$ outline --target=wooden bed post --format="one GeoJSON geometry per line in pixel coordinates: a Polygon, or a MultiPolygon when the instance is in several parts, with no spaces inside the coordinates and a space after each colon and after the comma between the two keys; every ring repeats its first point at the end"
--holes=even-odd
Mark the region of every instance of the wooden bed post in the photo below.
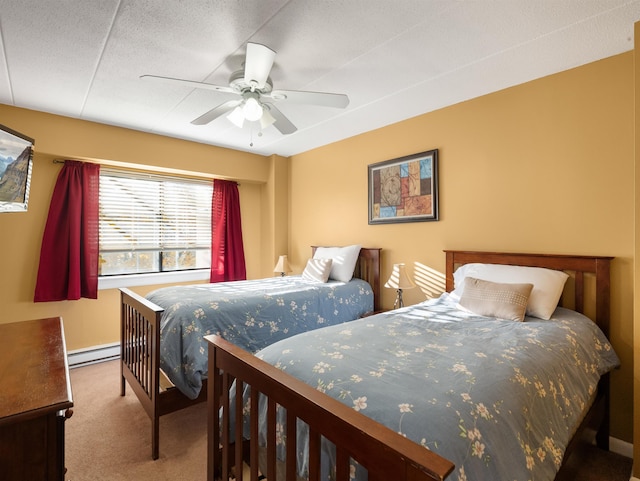
{"type": "MultiPolygon", "coordinates": [[[[599,286],[606,286],[606,288],[598,289],[596,300],[596,316],[600,327],[607,338],[609,337],[610,315],[610,266],[611,258],[599,258],[595,260],[596,268],[596,284],[599,286]]],[[[610,375],[606,374],[601,379],[598,387],[599,391],[606,393],[604,401],[604,415],[599,429],[596,434],[596,443],[598,447],[605,450],[609,451],[610,417],[610,375]]]]}
{"type": "Polygon", "coordinates": [[[221,384],[220,373],[216,366],[215,351],[209,349],[208,366],[208,373],[207,396],[209,400],[209,408],[207,411],[207,428],[208,432],[207,441],[207,481],[215,481],[217,473],[220,473],[220,466],[221,456],[219,447],[220,445],[220,436],[218,412],[220,407],[221,384]]]}

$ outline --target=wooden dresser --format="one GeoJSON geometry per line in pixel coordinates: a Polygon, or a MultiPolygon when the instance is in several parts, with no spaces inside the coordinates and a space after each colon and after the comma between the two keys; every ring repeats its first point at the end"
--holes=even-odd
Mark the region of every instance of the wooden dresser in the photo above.
{"type": "Polygon", "coordinates": [[[4,481],[31,481],[50,480],[63,481],[65,472],[64,455],[64,422],[72,413],[70,409],[73,405],[62,321],[61,317],[0,324],[0,478],[4,481]]]}

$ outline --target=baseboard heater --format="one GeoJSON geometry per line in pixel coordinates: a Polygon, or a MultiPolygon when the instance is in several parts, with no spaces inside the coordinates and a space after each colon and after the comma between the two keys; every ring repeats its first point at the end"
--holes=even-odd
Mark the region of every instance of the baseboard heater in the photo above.
{"type": "Polygon", "coordinates": [[[120,356],[120,343],[113,343],[82,349],[71,351],[69,351],[67,356],[70,369],[71,368],[80,367],[90,364],[107,361],[118,359],[120,356]]]}

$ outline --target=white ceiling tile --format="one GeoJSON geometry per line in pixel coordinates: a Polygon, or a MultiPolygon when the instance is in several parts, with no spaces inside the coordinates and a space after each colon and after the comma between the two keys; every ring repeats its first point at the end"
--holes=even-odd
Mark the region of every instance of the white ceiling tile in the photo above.
{"type": "Polygon", "coordinates": [[[0,0],[0,102],[7,104],[264,154],[291,155],[477,96],[633,49],[633,24],[640,19],[640,0],[495,0],[473,1],[447,0],[243,0],[192,0],[183,3],[172,0],[0,0]],[[149,74],[226,85],[232,72],[241,68],[247,42],[263,43],[277,52],[271,76],[275,88],[342,93],[349,95],[350,103],[346,110],[283,103],[277,105],[299,129],[295,134],[283,136],[272,126],[261,132],[253,122],[238,130],[224,117],[204,126],[193,126],[190,121],[235,95],[139,79],[140,75],[149,74]]]}

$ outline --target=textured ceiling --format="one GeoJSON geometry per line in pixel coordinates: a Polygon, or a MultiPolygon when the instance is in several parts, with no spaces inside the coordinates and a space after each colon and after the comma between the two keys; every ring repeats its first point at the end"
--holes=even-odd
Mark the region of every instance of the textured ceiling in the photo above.
{"type": "MultiPolygon", "coordinates": [[[[0,0],[0,103],[256,153],[289,156],[462,101],[633,49],[633,24],[640,19],[640,0],[215,0],[0,0]],[[351,104],[345,109],[278,103],[278,107],[299,129],[292,135],[283,135],[272,126],[260,131],[257,123],[246,123],[241,130],[223,116],[202,127],[189,122],[217,105],[235,97],[231,94],[139,79],[144,73],[228,86],[229,74],[242,67],[247,42],[262,43],[277,52],[271,75],[275,89],[306,90],[348,94],[351,104]]],[[[11,126],[10,119],[0,119],[0,123],[11,126]]]]}

